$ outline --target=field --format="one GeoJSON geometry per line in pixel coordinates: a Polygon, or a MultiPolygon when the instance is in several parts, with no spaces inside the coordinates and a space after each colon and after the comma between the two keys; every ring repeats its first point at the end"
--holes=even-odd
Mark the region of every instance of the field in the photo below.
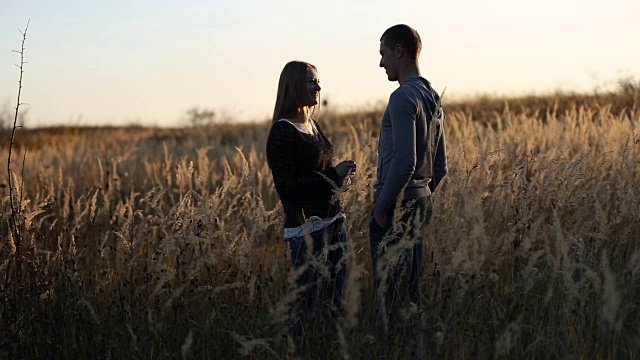
{"type": "MultiPolygon", "coordinates": [[[[0,231],[0,358],[128,358],[279,359],[293,356],[285,323],[291,294],[287,243],[283,242],[281,210],[264,156],[267,123],[176,129],[120,128],[18,129],[12,163],[18,208],[19,237],[10,233],[11,213],[6,167],[9,133],[1,133],[2,196],[0,231]]],[[[323,110],[319,119],[341,158],[356,158],[359,173],[340,195],[346,210],[350,247],[350,273],[344,322],[311,325],[301,358],[405,358],[411,350],[428,359],[489,358],[640,358],[640,93],[633,89],[596,95],[561,94],[513,99],[481,98],[453,104],[444,103],[450,172],[433,198],[434,215],[428,229],[422,285],[420,341],[413,350],[403,346],[399,334],[381,335],[372,330],[373,316],[368,233],[378,125],[382,108],[342,114],[323,110]]]]}

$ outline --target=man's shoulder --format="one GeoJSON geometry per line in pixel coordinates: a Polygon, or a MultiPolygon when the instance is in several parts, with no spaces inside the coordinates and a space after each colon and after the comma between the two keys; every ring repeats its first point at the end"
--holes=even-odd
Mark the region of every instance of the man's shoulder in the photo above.
{"type": "Polygon", "coordinates": [[[390,96],[415,96],[416,92],[432,91],[429,81],[422,77],[418,76],[419,77],[413,77],[408,79],[395,90],[390,96]]]}
{"type": "Polygon", "coordinates": [[[416,97],[411,88],[405,85],[402,85],[399,87],[391,93],[389,100],[390,104],[392,102],[404,102],[413,100],[416,97]]]}
{"type": "Polygon", "coordinates": [[[440,99],[439,94],[433,88],[428,80],[421,76],[420,76],[409,79],[398,88],[394,93],[399,93],[395,96],[400,99],[404,98],[413,99],[411,100],[425,99],[429,103],[438,104],[440,99]]]}

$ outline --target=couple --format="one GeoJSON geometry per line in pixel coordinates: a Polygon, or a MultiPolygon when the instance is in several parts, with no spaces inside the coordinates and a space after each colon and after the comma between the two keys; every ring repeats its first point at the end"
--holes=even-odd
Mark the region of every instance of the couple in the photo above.
{"type": "MultiPolygon", "coordinates": [[[[392,93],[381,121],[373,210],[370,221],[370,241],[376,310],[385,322],[412,303],[418,305],[424,232],[431,216],[430,196],[447,172],[447,165],[442,113],[439,97],[427,80],[420,76],[418,58],[422,43],[417,32],[407,25],[396,25],[386,30],[380,40],[380,67],[385,68],[389,81],[399,81],[400,87],[392,93]]],[[[315,296],[335,307],[340,307],[347,277],[347,258],[348,244],[344,214],[334,192],[357,167],[352,159],[334,165],[335,155],[333,146],[316,121],[311,118],[311,111],[319,101],[320,86],[317,69],[308,63],[295,61],[287,64],[281,73],[273,118],[267,142],[267,157],[276,189],[284,208],[284,237],[290,243],[292,269],[297,272],[298,296],[291,309],[295,327],[302,326],[300,318],[310,316],[315,296]]]]}

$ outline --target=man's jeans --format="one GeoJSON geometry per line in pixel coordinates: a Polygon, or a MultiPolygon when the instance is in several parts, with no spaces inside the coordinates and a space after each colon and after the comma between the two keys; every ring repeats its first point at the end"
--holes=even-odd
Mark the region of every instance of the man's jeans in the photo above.
{"type": "Polygon", "coordinates": [[[348,251],[346,228],[343,219],[337,219],[334,223],[323,229],[312,233],[305,237],[289,238],[291,254],[291,265],[296,277],[296,287],[300,292],[296,301],[292,304],[291,313],[295,333],[300,333],[302,324],[301,319],[313,317],[319,314],[314,314],[314,299],[319,298],[324,304],[331,304],[330,308],[331,316],[335,317],[335,312],[341,305],[347,279],[348,251]]]}
{"type": "Polygon", "coordinates": [[[372,260],[374,287],[375,303],[379,321],[383,321],[386,329],[390,320],[394,322],[403,322],[409,319],[404,318],[412,303],[417,306],[420,302],[420,281],[423,255],[424,233],[432,214],[431,197],[422,197],[415,199],[401,201],[401,206],[397,214],[394,207],[387,212],[387,223],[384,228],[380,227],[371,216],[370,223],[370,244],[372,260]]]}

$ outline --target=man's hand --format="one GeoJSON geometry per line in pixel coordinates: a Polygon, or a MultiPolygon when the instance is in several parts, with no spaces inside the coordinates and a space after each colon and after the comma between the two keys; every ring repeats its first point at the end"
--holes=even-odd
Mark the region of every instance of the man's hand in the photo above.
{"type": "Polygon", "coordinates": [[[386,226],[387,222],[387,215],[385,214],[382,215],[376,214],[375,211],[373,217],[375,222],[382,228],[383,228],[386,226]]]}

